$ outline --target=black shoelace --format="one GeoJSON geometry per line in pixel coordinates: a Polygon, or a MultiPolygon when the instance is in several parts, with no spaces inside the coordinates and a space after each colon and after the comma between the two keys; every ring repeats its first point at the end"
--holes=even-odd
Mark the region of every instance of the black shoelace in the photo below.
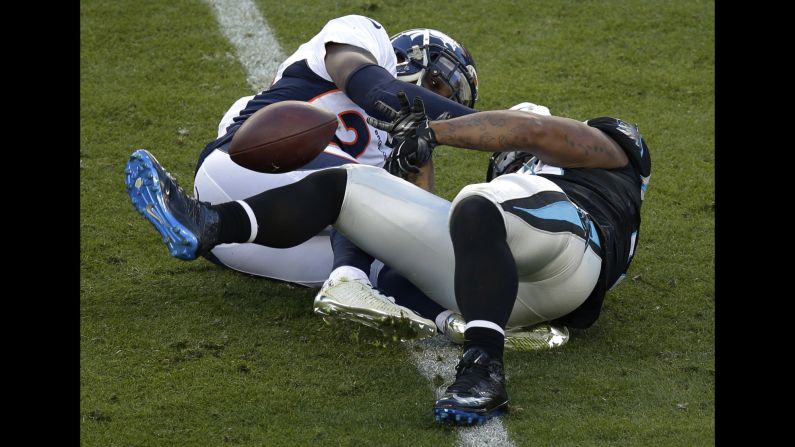
{"type": "Polygon", "coordinates": [[[489,366],[473,362],[469,363],[459,363],[456,367],[457,374],[455,382],[448,388],[447,392],[464,393],[468,393],[477,384],[483,381],[488,381],[490,378],[489,366]]]}

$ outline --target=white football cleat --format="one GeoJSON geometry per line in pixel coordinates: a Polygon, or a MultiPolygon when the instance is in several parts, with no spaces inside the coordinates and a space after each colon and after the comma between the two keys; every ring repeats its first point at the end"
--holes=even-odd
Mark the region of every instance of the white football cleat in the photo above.
{"type": "Polygon", "coordinates": [[[436,326],[434,322],[422,317],[409,309],[395,304],[394,298],[382,294],[370,286],[366,281],[348,278],[343,276],[336,279],[330,279],[326,281],[315,298],[313,306],[315,313],[324,316],[324,320],[329,317],[338,318],[362,324],[378,330],[387,338],[403,341],[433,337],[436,333],[436,326]]]}

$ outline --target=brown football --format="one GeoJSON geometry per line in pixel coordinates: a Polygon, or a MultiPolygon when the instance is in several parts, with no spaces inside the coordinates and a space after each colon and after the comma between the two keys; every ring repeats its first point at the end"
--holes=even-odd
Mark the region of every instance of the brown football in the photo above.
{"type": "Polygon", "coordinates": [[[229,155],[234,162],[248,169],[264,173],[282,173],[291,171],[305,165],[325,149],[334,136],[338,123],[336,115],[327,110],[303,101],[288,100],[268,105],[257,111],[246,120],[237,131],[230,142],[229,155]]]}

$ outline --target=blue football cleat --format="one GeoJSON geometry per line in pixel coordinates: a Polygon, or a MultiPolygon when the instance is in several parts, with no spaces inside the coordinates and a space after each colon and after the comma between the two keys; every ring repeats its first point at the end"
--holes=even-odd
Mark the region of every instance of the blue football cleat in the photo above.
{"type": "Polygon", "coordinates": [[[172,256],[185,260],[192,260],[206,253],[216,245],[219,218],[218,213],[209,208],[208,204],[189,197],[177,184],[174,178],[164,170],[155,157],[145,149],[138,149],[130,156],[125,169],[125,182],[127,191],[136,210],[150,221],[161,235],[172,256]]]}
{"type": "Polygon", "coordinates": [[[475,425],[482,424],[494,417],[502,415],[507,411],[509,402],[505,386],[505,381],[502,361],[490,358],[485,352],[476,347],[472,347],[464,353],[459,363],[456,367],[456,378],[453,384],[448,387],[442,397],[435,402],[433,410],[435,421],[439,423],[448,423],[458,425],[475,425]]]}

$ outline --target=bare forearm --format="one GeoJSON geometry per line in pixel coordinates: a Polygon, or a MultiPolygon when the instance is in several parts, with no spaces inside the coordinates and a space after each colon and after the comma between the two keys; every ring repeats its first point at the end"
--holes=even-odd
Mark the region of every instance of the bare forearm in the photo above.
{"type": "Polygon", "coordinates": [[[524,112],[510,111],[488,111],[447,120],[429,122],[438,144],[491,152],[498,151],[525,151],[533,154],[543,161],[561,167],[615,168],[625,165],[628,161],[624,153],[615,142],[600,131],[578,121],[569,118],[538,115],[524,112]]]}
{"type": "Polygon", "coordinates": [[[519,115],[509,111],[491,111],[473,114],[453,119],[431,122],[430,126],[439,144],[491,152],[495,151],[528,150],[533,144],[533,137],[534,129],[542,126],[540,120],[534,115],[527,114],[519,115]]]}

